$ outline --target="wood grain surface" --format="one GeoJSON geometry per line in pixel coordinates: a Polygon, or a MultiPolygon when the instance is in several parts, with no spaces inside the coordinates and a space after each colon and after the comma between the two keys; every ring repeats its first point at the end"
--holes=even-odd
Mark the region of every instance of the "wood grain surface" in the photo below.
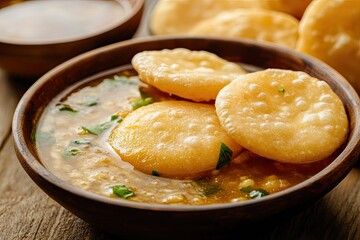
{"type": "MultiPolygon", "coordinates": [[[[0,240],[17,239],[88,239],[100,240],[117,238],[91,226],[73,215],[52,200],[35,185],[22,168],[15,155],[11,130],[12,115],[21,96],[29,86],[31,82],[8,77],[0,69],[0,236],[0,240]]],[[[213,239],[319,239],[360,239],[360,168],[359,163],[350,173],[336,188],[324,197],[298,213],[275,219],[268,222],[258,223],[246,229],[237,229],[222,236],[214,236],[213,239]]],[[[136,37],[146,36],[146,23],[140,29],[136,37]]],[[[156,233],[148,238],[156,240],[156,233]]]]}

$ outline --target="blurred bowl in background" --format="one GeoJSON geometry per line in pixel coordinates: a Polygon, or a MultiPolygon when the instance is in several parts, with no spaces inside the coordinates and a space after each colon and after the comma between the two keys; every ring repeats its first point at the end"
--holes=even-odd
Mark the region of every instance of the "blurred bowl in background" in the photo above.
{"type": "Polygon", "coordinates": [[[28,78],[35,78],[39,77],[57,65],[81,53],[112,43],[131,38],[136,31],[140,23],[142,16],[144,4],[144,0],[114,0],[110,1],[98,0],[93,1],[89,0],[82,1],[66,0],[55,0],[51,1],[26,1],[11,5],[0,9],[0,68],[4,69],[8,74],[28,78]]]}

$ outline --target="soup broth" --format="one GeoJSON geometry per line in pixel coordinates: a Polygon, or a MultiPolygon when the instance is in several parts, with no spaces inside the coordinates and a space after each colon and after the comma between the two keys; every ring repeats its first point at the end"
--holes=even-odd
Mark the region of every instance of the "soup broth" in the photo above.
{"type": "Polygon", "coordinates": [[[110,133],[128,113],[139,107],[153,102],[178,99],[167,95],[139,81],[135,71],[131,70],[124,70],[112,75],[100,78],[95,81],[87,82],[64,92],[53,100],[45,110],[34,133],[34,137],[39,156],[45,166],[58,177],[71,184],[82,189],[112,198],[125,198],[130,201],[152,203],[181,205],[182,204],[197,205],[236,202],[258,198],[284,190],[305,180],[317,173],[332,161],[333,157],[318,162],[307,164],[285,164],[266,159],[244,150],[232,160],[230,165],[210,172],[206,176],[199,179],[175,179],[165,178],[155,171],[152,175],[145,174],[134,169],[132,165],[122,160],[115,152],[107,142],[110,133]],[[120,187],[130,194],[122,195],[117,194],[114,186],[120,187]],[[145,99],[151,99],[148,103],[145,99]]]}

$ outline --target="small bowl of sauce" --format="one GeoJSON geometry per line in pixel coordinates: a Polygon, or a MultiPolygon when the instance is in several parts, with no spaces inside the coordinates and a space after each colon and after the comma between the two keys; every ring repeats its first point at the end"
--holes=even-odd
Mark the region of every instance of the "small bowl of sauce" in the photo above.
{"type": "Polygon", "coordinates": [[[4,7],[0,9],[0,66],[11,75],[30,78],[35,78],[40,76],[52,68],[72,57],[95,48],[127,39],[131,38],[135,32],[141,20],[144,4],[144,0],[48,0],[44,1],[26,1],[4,7]]]}

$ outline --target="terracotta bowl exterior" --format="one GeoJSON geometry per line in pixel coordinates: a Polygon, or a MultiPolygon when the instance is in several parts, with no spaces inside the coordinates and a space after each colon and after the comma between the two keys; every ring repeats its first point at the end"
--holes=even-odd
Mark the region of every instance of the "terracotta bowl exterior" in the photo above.
{"type": "Polygon", "coordinates": [[[191,236],[208,236],[245,224],[263,219],[296,208],[301,205],[314,202],[335,187],[347,174],[358,159],[360,152],[359,138],[360,134],[360,103],[359,98],[353,89],[345,79],[332,69],[318,60],[291,50],[273,45],[260,43],[249,40],[237,40],[228,38],[188,37],[151,37],[121,42],[94,50],[67,61],[40,78],[24,95],[15,112],[13,123],[13,132],[15,143],[16,153],[23,167],[29,175],[40,188],[64,207],[77,216],[96,226],[118,235],[135,238],[151,236],[155,233],[160,238],[175,238],[191,236]],[[261,68],[279,68],[304,71],[313,76],[326,81],[338,95],[344,103],[350,124],[350,128],[348,138],[341,152],[331,164],[311,178],[291,188],[260,199],[236,203],[196,206],[175,206],[141,203],[108,198],[79,189],[61,180],[46,169],[39,158],[31,138],[31,134],[43,110],[54,97],[70,85],[101,72],[117,67],[130,64],[132,58],[136,53],[146,50],[174,49],[180,47],[196,50],[206,50],[230,60],[257,66],[261,68]]]}

